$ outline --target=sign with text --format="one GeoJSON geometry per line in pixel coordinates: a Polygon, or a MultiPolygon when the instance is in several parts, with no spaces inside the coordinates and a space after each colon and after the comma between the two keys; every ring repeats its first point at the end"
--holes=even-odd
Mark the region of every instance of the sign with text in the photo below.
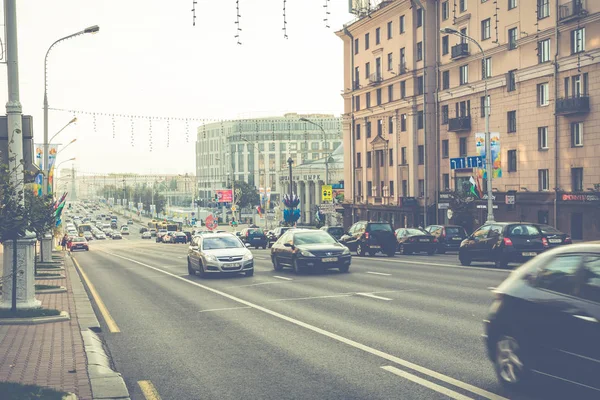
{"type": "Polygon", "coordinates": [[[229,203],[233,201],[233,194],[231,189],[225,189],[223,190],[216,190],[217,200],[217,202],[222,203],[229,203]]]}
{"type": "Polygon", "coordinates": [[[450,166],[451,170],[459,169],[474,168],[483,168],[484,164],[483,163],[483,158],[480,156],[471,156],[467,157],[451,158],[450,161],[450,166]]]}
{"type": "Polygon", "coordinates": [[[323,185],[322,188],[322,201],[327,202],[331,202],[333,198],[332,187],[331,185],[323,185]]]}

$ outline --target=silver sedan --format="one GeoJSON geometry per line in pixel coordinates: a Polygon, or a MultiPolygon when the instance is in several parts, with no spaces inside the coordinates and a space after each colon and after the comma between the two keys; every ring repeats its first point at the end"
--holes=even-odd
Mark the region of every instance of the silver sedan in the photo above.
{"type": "Polygon", "coordinates": [[[252,276],[254,272],[253,257],[252,253],[247,248],[240,239],[229,233],[217,233],[209,235],[195,236],[192,240],[188,253],[187,261],[189,274],[194,276],[197,272],[201,278],[209,274],[222,273],[239,273],[243,272],[246,276],[252,276]]]}

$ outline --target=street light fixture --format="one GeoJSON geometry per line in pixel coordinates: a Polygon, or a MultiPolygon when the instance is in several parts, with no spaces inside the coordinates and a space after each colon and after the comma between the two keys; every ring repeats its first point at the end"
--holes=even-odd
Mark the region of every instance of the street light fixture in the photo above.
{"type": "Polygon", "coordinates": [[[99,25],[94,25],[83,30],[59,39],[52,44],[48,49],[45,56],[44,65],[44,141],[44,156],[43,167],[46,172],[44,175],[43,193],[47,195],[48,187],[48,173],[49,169],[48,166],[49,150],[48,129],[48,112],[47,83],[47,70],[48,56],[53,47],[57,44],[65,40],[81,35],[91,33],[93,34],[99,31],[99,25]]]}
{"type": "MultiPolygon", "coordinates": [[[[491,151],[491,136],[489,124],[489,112],[490,104],[488,100],[488,87],[487,83],[488,75],[484,70],[484,102],[485,124],[485,140],[487,191],[487,222],[495,222],[494,218],[492,192],[493,188],[492,183],[493,167],[491,151]]],[[[475,43],[482,54],[482,69],[485,62],[485,53],[479,42],[469,36],[449,27],[447,27],[440,30],[441,33],[452,34],[475,43]]]]}
{"type": "Polygon", "coordinates": [[[58,156],[58,154],[59,154],[69,146],[78,140],[76,139],[78,138],[76,138],[72,140],[66,145],[56,153],[56,156],[58,156]]]}
{"type": "Polygon", "coordinates": [[[75,117],[70,121],[54,135],[53,136],[53,137],[49,139],[48,144],[50,144],[55,137],[59,134],[66,128],[70,125],[76,122],[77,122],[77,117],[75,117]]]}
{"type": "MultiPolygon", "coordinates": [[[[326,169],[325,174],[325,185],[329,185],[329,163],[333,161],[333,159],[330,152],[327,153],[325,160],[325,165],[326,169]]],[[[318,127],[319,127],[322,132],[323,136],[323,143],[326,143],[326,133],[323,127],[319,124],[308,119],[304,117],[302,117],[298,120],[309,123],[318,127]]]]}

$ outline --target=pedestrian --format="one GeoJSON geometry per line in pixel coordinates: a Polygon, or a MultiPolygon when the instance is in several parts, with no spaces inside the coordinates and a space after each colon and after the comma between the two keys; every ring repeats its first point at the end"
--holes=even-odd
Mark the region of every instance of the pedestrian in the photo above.
{"type": "Polygon", "coordinates": [[[67,246],[68,238],[67,234],[64,234],[64,235],[61,241],[62,250],[65,251],[67,246]]]}

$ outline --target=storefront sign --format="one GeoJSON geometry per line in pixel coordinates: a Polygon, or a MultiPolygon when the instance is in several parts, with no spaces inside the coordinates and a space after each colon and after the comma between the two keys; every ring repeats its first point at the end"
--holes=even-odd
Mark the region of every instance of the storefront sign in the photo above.
{"type": "MultiPolygon", "coordinates": [[[[306,174],[302,175],[294,175],[293,177],[293,181],[317,181],[322,180],[320,176],[320,174],[306,174]]],[[[287,175],[283,175],[280,177],[280,181],[289,181],[289,176],[287,175]]]]}
{"type": "Polygon", "coordinates": [[[505,197],[505,204],[515,204],[515,200],[516,196],[514,195],[508,195],[508,193],[505,197]]]}
{"type": "Polygon", "coordinates": [[[418,204],[418,202],[416,198],[414,197],[399,197],[398,202],[399,206],[402,207],[410,207],[417,206],[418,204]]]}
{"type": "Polygon", "coordinates": [[[438,209],[449,209],[450,204],[448,203],[438,203],[438,209]]]}
{"type": "Polygon", "coordinates": [[[560,196],[560,200],[563,202],[600,202],[600,197],[596,194],[586,194],[568,193],[564,193],[560,196]]]}
{"type": "Polygon", "coordinates": [[[451,194],[450,193],[446,193],[440,192],[439,195],[439,200],[447,200],[452,198],[451,194]]]}

